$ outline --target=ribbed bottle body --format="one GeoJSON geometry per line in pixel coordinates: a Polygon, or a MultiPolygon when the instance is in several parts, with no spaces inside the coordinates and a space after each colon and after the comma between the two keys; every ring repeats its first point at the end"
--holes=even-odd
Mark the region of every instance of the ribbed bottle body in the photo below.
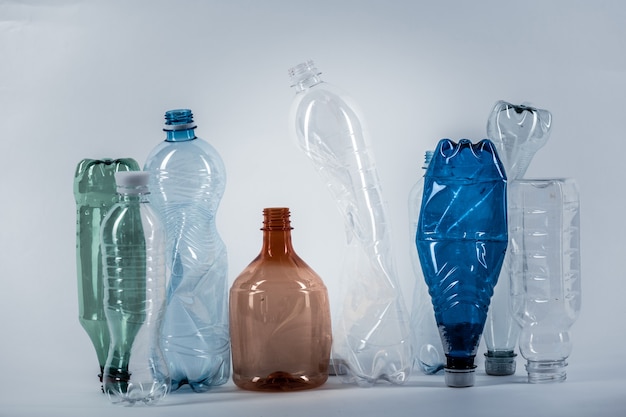
{"type": "Polygon", "coordinates": [[[573,179],[530,179],[512,181],[510,196],[511,243],[512,249],[508,266],[511,278],[512,306],[514,316],[522,326],[519,341],[519,350],[528,363],[526,368],[531,382],[544,382],[564,380],[566,376],[565,367],[572,348],[570,329],[580,313],[581,293],[580,270],[580,221],[578,189],[573,179]]]}
{"type": "Polygon", "coordinates": [[[230,351],[228,322],[227,252],[216,226],[215,216],[225,188],[225,170],[221,157],[210,144],[198,138],[182,141],[165,141],[158,145],[149,156],[144,169],[150,173],[151,202],[165,223],[167,239],[166,259],[171,271],[167,294],[167,305],[162,333],[165,354],[170,368],[173,390],[188,382],[195,391],[204,391],[212,386],[223,384],[228,380],[230,371],[230,351]]]}
{"type": "Polygon", "coordinates": [[[110,209],[118,201],[114,173],[120,171],[138,171],[139,167],[136,161],[130,158],[121,159],[84,159],[77,166],[74,179],[74,193],[76,205],[76,250],[79,321],[89,336],[96,352],[100,368],[100,379],[102,383],[102,373],[107,357],[110,339],[104,308],[104,288],[102,264],[102,252],[100,244],[100,235],[102,221],[110,209]]]}
{"type": "Polygon", "coordinates": [[[104,284],[105,293],[104,300],[105,310],[111,341],[103,376],[104,390],[112,402],[131,405],[137,402],[152,404],[164,397],[170,388],[169,372],[160,346],[160,329],[164,310],[167,267],[164,262],[165,246],[165,234],[159,218],[146,201],[140,201],[141,196],[126,197],[112,208],[103,222],[101,239],[103,252],[104,284]]]}

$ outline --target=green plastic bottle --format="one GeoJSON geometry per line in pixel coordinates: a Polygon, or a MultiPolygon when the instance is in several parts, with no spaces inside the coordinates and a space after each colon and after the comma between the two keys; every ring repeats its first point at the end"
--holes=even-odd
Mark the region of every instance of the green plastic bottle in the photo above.
{"type": "Polygon", "coordinates": [[[104,292],[102,258],[100,246],[100,228],[102,220],[110,209],[118,200],[114,173],[120,171],[136,171],[140,170],[138,163],[134,159],[128,158],[121,159],[84,159],[77,166],[74,179],[74,192],[77,218],[76,227],[77,278],[79,309],[79,321],[89,336],[95,348],[100,368],[99,378],[102,383],[102,373],[107,357],[110,340],[103,306],[104,292]]]}

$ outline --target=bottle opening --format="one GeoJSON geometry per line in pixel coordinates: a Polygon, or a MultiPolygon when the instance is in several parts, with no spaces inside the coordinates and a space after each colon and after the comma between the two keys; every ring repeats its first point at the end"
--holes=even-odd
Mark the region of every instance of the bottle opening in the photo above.
{"type": "Polygon", "coordinates": [[[262,231],[275,231],[273,230],[281,231],[290,230],[294,229],[290,225],[290,213],[289,208],[282,207],[278,208],[265,208],[263,211],[264,218],[263,225],[262,231]]]}
{"type": "Polygon", "coordinates": [[[164,131],[187,130],[197,127],[193,120],[193,115],[191,109],[178,109],[174,110],[170,110],[165,113],[165,124],[164,131]]]}
{"type": "Polygon", "coordinates": [[[299,64],[289,69],[288,73],[291,80],[291,87],[304,85],[302,84],[315,84],[318,76],[321,75],[321,71],[317,69],[313,60],[306,60],[308,61],[299,64]],[[313,81],[309,83],[305,82],[313,78],[313,81]]]}

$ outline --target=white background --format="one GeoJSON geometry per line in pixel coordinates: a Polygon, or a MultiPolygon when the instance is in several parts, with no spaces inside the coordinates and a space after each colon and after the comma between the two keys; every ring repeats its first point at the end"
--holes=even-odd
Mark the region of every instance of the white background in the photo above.
{"type": "Polygon", "coordinates": [[[3,146],[0,217],[0,416],[170,415],[329,415],[546,415],[593,416],[625,415],[624,294],[626,290],[624,196],[624,98],[626,94],[626,3],[616,1],[300,1],[159,1],[0,0],[0,118],[3,146]],[[381,384],[364,389],[331,381],[319,390],[288,394],[256,394],[239,391],[230,383],[206,394],[175,392],[154,408],[117,409],[99,393],[96,358],[89,339],[78,323],[75,258],[75,209],[72,185],[75,166],[82,158],[134,157],[142,166],[149,151],[163,139],[163,113],[170,108],[191,107],[198,125],[197,134],[214,145],[223,157],[229,180],[218,216],[218,228],[229,249],[230,282],[260,251],[262,208],[287,205],[292,211],[294,246],[334,292],[344,244],[343,222],[328,191],[289,133],[287,119],[294,90],[289,88],[288,68],[312,57],[323,72],[323,79],[350,92],[363,111],[391,219],[398,275],[409,304],[412,289],[407,209],[407,193],[418,178],[424,152],[442,138],[482,140],[489,112],[496,101],[527,102],[553,112],[552,136],[528,169],[528,177],[574,177],[579,184],[581,201],[583,309],[572,331],[574,347],[565,384],[528,385],[521,360],[515,377],[487,377],[479,366],[475,388],[447,389],[441,376],[415,376],[404,388],[381,384]]]}

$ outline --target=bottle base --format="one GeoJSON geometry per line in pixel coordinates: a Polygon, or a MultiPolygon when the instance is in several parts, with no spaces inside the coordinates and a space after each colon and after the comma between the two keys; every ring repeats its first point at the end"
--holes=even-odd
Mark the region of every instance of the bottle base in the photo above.
{"type": "Polygon", "coordinates": [[[296,391],[316,388],[324,384],[328,378],[328,374],[319,374],[313,377],[302,375],[294,375],[287,372],[278,371],[270,374],[263,378],[258,376],[245,378],[234,376],[233,381],[239,388],[252,391],[269,391],[273,392],[284,391],[296,391]]]}
{"type": "Polygon", "coordinates": [[[488,351],[485,355],[485,370],[486,374],[494,376],[506,376],[515,374],[516,368],[516,354],[512,351],[488,351]]]}
{"type": "Polygon", "coordinates": [[[526,369],[528,373],[528,383],[545,383],[562,382],[566,380],[566,373],[565,368],[567,364],[566,360],[548,361],[531,361],[529,360],[526,365],[526,369]]]}

